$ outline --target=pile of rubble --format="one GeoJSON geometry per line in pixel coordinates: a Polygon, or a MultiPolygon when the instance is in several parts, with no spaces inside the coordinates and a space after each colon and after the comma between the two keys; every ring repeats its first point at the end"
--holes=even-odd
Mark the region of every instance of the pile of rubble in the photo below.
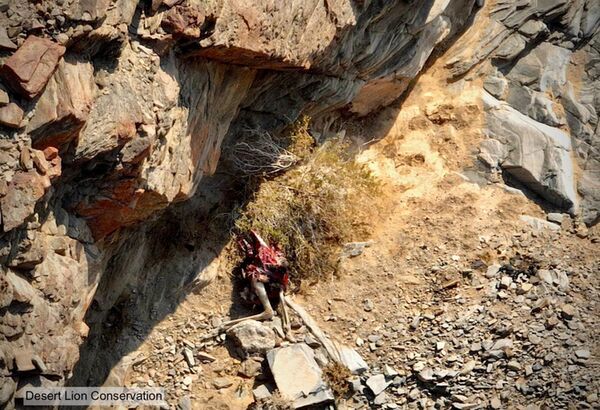
{"type": "MultiPolygon", "coordinates": [[[[327,326],[332,339],[342,340],[346,345],[316,336],[309,323],[295,315],[292,319],[292,337],[286,339],[280,317],[265,322],[245,321],[212,339],[203,337],[222,324],[228,315],[199,316],[175,325],[167,324],[168,332],[154,332],[146,343],[150,345],[148,355],[135,359],[128,385],[165,387],[171,403],[183,409],[202,407],[202,401],[224,399],[229,408],[299,408],[308,406],[356,409],[437,408],[473,409],[482,408],[514,408],[530,402],[528,409],[538,409],[543,403],[554,408],[593,408],[599,405],[597,346],[593,342],[598,320],[596,301],[598,294],[598,263],[585,258],[574,247],[581,241],[596,241],[564,217],[558,231],[536,220],[537,228],[530,225],[510,238],[502,235],[479,237],[480,250],[492,249],[505,257],[502,262],[487,264],[464,254],[452,256],[441,250],[427,260],[433,264],[424,275],[433,278],[430,289],[413,289],[410,297],[393,297],[388,284],[383,287],[381,298],[351,300],[352,305],[365,313],[332,314],[331,306],[349,302],[346,298],[334,296],[321,306],[306,306],[321,326],[331,323],[338,327],[335,333],[327,326]],[[330,342],[341,354],[338,358],[351,372],[339,374],[348,389],[341,392],[331,387],[340,381],[331,378],[330,342]],[[459,267],[461,277],[447,280],[443,272],[459,267]],[[552,247],[559,239],[562,246],[552,247]]],[[[418,256],[410,256],[413,263],[420,264],[418,256]]],[[[428,253],[422,246],[417,252],[428,253]]]]}
{"type": "MultiPolygon", "coordinates": [[[[349,408],[448,408],[465,409],[488,408],[516,408],[521,402],[530,403],[528,409],[537,409],[542,402],[552,408],[596,408],[599,404],[600,382],[597,377],[599,364],[594,358],[598,347],[594,342],[598,319],[596,301],[598,297],[598,263],[585,263],[574,249],[549,246],[549,242],[556,241],[561,237],[560,224],[557,231],[546,226],[516,234],[509,243],[503,237],[481,238],[481,249],[490,248],[513,254],[506,263],[485,265],[482,261],[474,261],[471,268],[463,268],[461,279],[441,282],[433,292],[419,300],[419,313],[408,318],[403,311],[404,305],[388,306],[365,299],[362,307],[367,314],[373,311],[386,319],[376,326],[369,326],[364,317],[348,324],[347,340],[354,340],[360,352],[372,363],[371,369],[353,381],[354,395],[348,404],[349,408]]],[[[459,265],[462,259],[455,254],[448,265],[459,265]]],[[[572,233],[585,238],[582,230],[573,228],[572,233]]],[[[432,272],[439,273],[444,267],[434,265],[432,272]]]]}
{"type": "MultiPolygon", "coordinates": [[[[175,343],[173,336],[168,336],[154,345],[156,349],[149,357],[144,356],[133,359],[127,364],[132,365],[137,375],[133,379],[133,386],[165,387],[169,400],[178,401],[181,408],[190,408],[192,402],[189,393],[192,383],[204,382],[216,391],[228,389],[236,383],[235,389],[240,396],[250,393],[239,384],[240,379],[256,379],[252,391],[253,400],[259,405],[277,400],[292,408],[300,408],[308,406],[334,404],[335,397],[322,370],[333,362],[324,345],[299,321],[293,322],[293,341],[285,340],[280,317],[275,317],[272,321],[260,322],[253,320],[243,321],[217,337],[207,340],[201,331],[190,331],[190,327],[182,328],[182,334],[175,343]],[[226,346],[231,357],[224,360],[208,353],[221,350],[222,346],[226,346]],[[206,366],[216,373],[218,377],[203,378],[206,366]],[[167,362],[170,369],[163,373],[156,370],[167,362]],[[231,375],[233,366],[238,370],[231,375]]],[[[354,349],[333,343],[340,354],[338,361],[358,375],[369,367],[354,349]]],[[[216,319],[212,323],[219,324],[220,320],[216,319]]]]}

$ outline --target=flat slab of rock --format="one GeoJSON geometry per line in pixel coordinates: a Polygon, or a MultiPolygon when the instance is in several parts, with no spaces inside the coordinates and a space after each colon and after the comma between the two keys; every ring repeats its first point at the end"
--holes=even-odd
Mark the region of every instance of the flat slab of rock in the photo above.
{"type": "Polygon", "coordinates": [[[0,107],[0,124],[12,128],[20,128],[22,120],[24,115],[24,111],[15,103],[11,103],[0,107]]]}
{"type": "Polygon", "coordinates": [[[8,36],[5,27],[0,27],[0,49],[9,50],[13,51],[17,49],[17,47],[8,36]]]}
{"type": "Polygon", "coordinates": [[[354,374],[358,374],[362,373],[367,370],[368,370],[369,366],[355,349],[339,344],[335,343],[335,346],[339,354],[341,362],[354,374]]]}
{"type": "Polygon", "coordinates": [[[334,401],[334,395],[322,379],[322,372],[314,358],[314,352],[308,345],[301,343],[270,350],[267,354],[268,363],[278,388],[284,398],[291,400],[294,408],[300,408],[306,406],[315,405],[334,401]]]}
{"type": "Polygon", "coordinates": [[[233,383],[231,380],[225,377],[221,377],[213,380],[213,386],[217,389],[224,389],[230,387],[233,383]]]}
{"type": "Polygon", "coordinates": [[[275,347],[276,340],[276,336],[273,330],[270,328],[257,321],[251,320],[247,320],[233,327],[227,332],[227,336],[230,338],[245,352],[249,354],[256,353],[264,353],[275,347]]]}
{"type": "Polygon", "coordinates": [[[558,231],[561,229],[560,225],[550,222],[544,220],[539,218],[533,217],[527,215],[523,215],[519,218],[527,224],[532,228],[537,231],[543,230],[544,229],[548,229],[554,231],[558,231]]]}
{"type": "Polygon", "coordinates": [[[260,385],[253,390],[253,394],[256,400],[263,400],[268,398],[272,395],[271,391],[267,386],[267,385],[262,384],[264,385],[260,385]]]}
{"type": "Polygon", "coordinates": [[[15,352],[14,359],[16,368],[18,372],[26,372],[35,370],[35,366],[32,361],[33,353],[29,351],[25,350],[19,350],[15,352]]]}
{"type": "Polygon", "coordinates": [[[6,84],[24,97],[30,99],[32,99],[41,93],[47,83],[55,70],[66,49],[62,46],[50,40],[33,36],[29,36],[20,48],[11,56],[6,61],[1,71],[2,77],[6,80],[6,84]]]}
{"type": "Polygon", "coordinates": [[[391,382],[387,382],[383,374],[378,374],[370,377],[366,382],[367,386],[369,387],[375,396],[377,396],[385,390],[389,386],[391,382]]]}
{"type": "Polygon", "coordinates": [[[551,222],[561,225],[565,217],[565,214],[559,213],[548,213],[547,215],[547,219],[550,223],[551,222]]]}
{"type": "Polygon", "coordinates": [[[0,106],[3,106],[9,103],[10,102],[8,94],[1,88],[0,89],[0,106]]]}

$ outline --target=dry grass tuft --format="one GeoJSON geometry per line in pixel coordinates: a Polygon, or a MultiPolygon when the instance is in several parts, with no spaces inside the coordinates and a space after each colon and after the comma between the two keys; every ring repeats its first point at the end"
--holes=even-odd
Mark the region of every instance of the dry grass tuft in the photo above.
{"type": "Polygon", "coordinates": [[[345,398],[350,392],[350,384],[349,380],[352,374],[348,368],[336,362],[332,362],[323,369],[323,374],[325,379],[337,398],[345,398]]]}
{"type": "Polygon", "coordinates": [[[244,232],[252,229],[281,246],[289,260],[293,279],[299,282],[306,279],[317,280],[336,272],[341,246],[346,242],[366,239],[376,210],[374,199],[379,192],[378,182],[366,169],[347,154],[347,146],[343,141],[331,140],[317,147],[313,147],[314,141],[308,132],[308,124],[306,119],[288,130],[289,150],[303,160],[285,172],[270,179],[263,178],[235,223],[237,230],[244,232]]]}

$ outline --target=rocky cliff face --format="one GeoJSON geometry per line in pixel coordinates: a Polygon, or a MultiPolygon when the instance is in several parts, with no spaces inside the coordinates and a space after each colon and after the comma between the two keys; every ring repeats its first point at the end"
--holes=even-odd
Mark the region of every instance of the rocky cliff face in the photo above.
{"type": "MultiPolygon", "coordinates": [[[[174,292],[211,259],[207,255],[195,256],[191,267],[181,263],[173,267],[160,252],[174,220],[192,222],[193,210],[219,203],[219,193],[205,179],[215,172],[224,138],[234,139],[246,128],[277,130],[304,114],[312,116],[316,129],[325,134],[340,115],[364,116],[402,96],[433,53],[442,52],[473,20],[474,13],[483,13],[489,36],[462,39],[464,46],[449,66],[456,80],[484,78],[490,138],[482,144],[480,157],[494,170],[509,174],[556,206],[582,215],[589,224],[598,219],[600,197],[598,116],[600,101],[598,76],[600,7],[593,0],[570,2],[560,0],[528,2],[499,1],[482,9],[472,0],[385,1],[353,0],[267,1],[119,0],[115,2],[86,0],[27,2],[12,0],[0,2],[0,48],[2,55],[0,102],[0,373],[0,403],[9,402],[18,386],[28,383],[61,384],[70,377],[79,356],[79,348],[90,332],[83,319],[92,304],[102,318],[133,288],[143,289],[170,268],[171,277],[160,280],[174,292]]],[[[96,335],[103,330],[100,324],[92,330],[96,335]]],[[[152,308],[150,299],[140,310],[152,308]]]]}
{"type": "Polygon", "coordinates": [[[600,16],[599,6],[590,1],[558,1],[525,2],[499,1],[490,7],[490,20],[484,37],[465,43],[464,49],[448,64],[454,76],[459,77],[475,70],[483,76],[485,89],[483,99],[488,115],[489,139],[484,142],[481,148],[483,158],[493,168],[498,169],[515,178],[553,205],[562,210],[581,215],[588,225],[597,222],[599,215],[598,189],[600,184],[598,115],[600,108],[599,64],[600,34],[598,27],[600,16]]]}

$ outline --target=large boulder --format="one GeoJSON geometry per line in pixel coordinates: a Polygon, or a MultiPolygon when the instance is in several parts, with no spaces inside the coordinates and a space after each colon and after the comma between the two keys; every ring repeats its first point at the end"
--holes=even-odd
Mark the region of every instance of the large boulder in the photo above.
{"type": "MultiPolygon", "coordinates": [[[[538,124],[544,124],[556,129],[571,139],[572,163],[578,200],[576,211],[588,225],[596,223],[600,215],[600,188],[598,182],[600,150],[600,137],[598,123],[600,108],[600,72],[598,63],[600,56],[600,3],[594,0],[517,2],[502,0],[486,6],[486,11],[475,18],[475,27],[484,22],[483,32],[477,36],[467,35],[459,39],[452,55],[446,61],[452,77],[483,75],[485,90],[538,124]]],[[[482,147],[482,157],[487,163],[496,161],[487,155],[490,151],[498,151],[498,145],[491,140],[485,140],[482,147]]],[[[571,200],[565,202],[546,189],[540,189],[538,182],[533,182],[534,190],[546,192],[545,198],[565,208],[571,200]]],[[[536,180],[537,176],[531,177],[521,173],[521,179],[536,180]]],[[[567,164],[566,173],[572,172],[567,164]]],[[[489,123],[497,120],[490,117],[489,123]]]]}
{"type": "Polygon", "coordinates": [[[232,339],[234,343],[238,345],[246,354],[253,354],[257,353],[262,354],[266,353],[268,350],[273,349],[276,343],[276,335],[272,329],[255,320],[246,320],[228,330],[227,337],[232,339]]]}
{"type": "Polygon", "coordinates": [[[42,92],[48,81],[53,74],[60,60],[65,52],[65,47],[45,38],[33,36],[29,36],[20,48],[11,56],[6,60],[0,72],[6,83],[10,87],[16,92],[26,98],[31,99],[37,96],[42,92]]]}
{"type": "Polygon", "coordinates": [[[61,60],[57,69],[37,103],[34,114],[27,126],[26,131],[31,135],[33,146],[42,149],[48,146],[60,147],[75,138],[87,119],[90,110],[95,97],[96,89],[93,74],[93,67],[91,63],[70,58],[61,60]]]}
{"type": "Polygon", "coordinates": [[[491,146],[504,146],[500,149],[495,148],[483,153],[489,158],[493,158],[501,168],[553,204],[567,210],[573,210],[577,203],[577,197],[575,187],[575,177],[571,155],[571,141],[569,136],[558,128],[554,128],[538,122],[484,92],[483,102],[486,113],[486,124],[489,137],[499,142],[494,144],[486,144],[481,147],[484,151],[491,146]]]}

